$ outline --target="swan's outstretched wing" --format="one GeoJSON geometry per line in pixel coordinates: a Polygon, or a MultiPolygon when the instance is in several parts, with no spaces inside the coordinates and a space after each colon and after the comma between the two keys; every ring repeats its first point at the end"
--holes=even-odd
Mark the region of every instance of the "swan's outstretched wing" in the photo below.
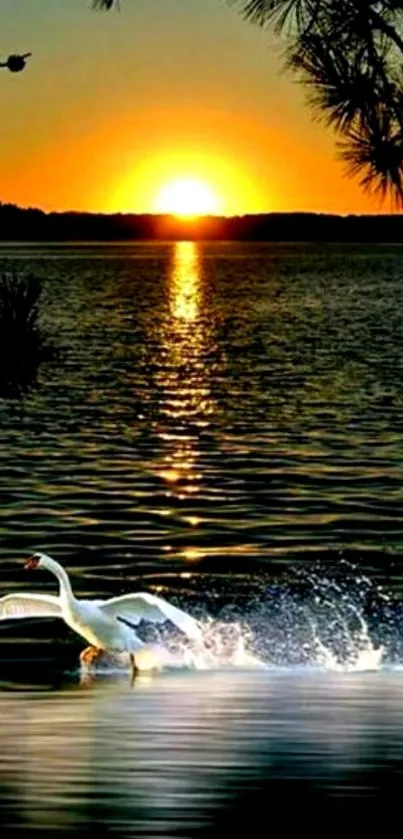
{"type": "Polygon", "coordinates": [[[104,613],[110,617],[122,618],[134,624],[138,624],[142,620],[158,623],[162,623],[169,620],[184,632],[190,639],[200,640],[203,635],[195,619],[186,613],[160,598],[150,593],[135,593],[116,597],[104,602],[101,608],[104,613]]]}
{"type": "Polygon", "coordinates": [[[8,595],[0,599],[0,620],[36,617],[61,617],[61,608],[59,604],[59,600],[57,596],[42,594],[34,594],[20,593],[8,595]]]}

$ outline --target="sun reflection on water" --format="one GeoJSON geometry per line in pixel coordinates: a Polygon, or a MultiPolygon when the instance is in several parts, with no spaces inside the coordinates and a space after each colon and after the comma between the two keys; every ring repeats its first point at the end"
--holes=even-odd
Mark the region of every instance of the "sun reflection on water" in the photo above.
{"type": "Polygon", "coordinates": [[[189,544],[182,548],[180,556],[183,560],[193,562],[202,556],[192,536],[200,523],[192,514],[193,500],[201,490],[203,479],[201,435],[209,426],[210,416],[216,409],[211,389],[210,361],[211,357],[212,333],[211,325],[204,316],[202,270],[202,262],[198,243],[192,242],[179,242],[174,244],[168,280],[168,312],[160,333],[161,347],[161,365],[158,373],[159,395],[159,412],[158,437],[162,447],[161,455],[156,464],[156,472],[164,486],[164,495],[168,504],[175,508],[180,507],[180,518],[184,528],[189,531],[189,544]],[[189,505],[189,510],[182,507],[186,501],[189,505]]]}
{"type": "MultiPolygon", "coordinates": [[[[162,345],[164,363],[161,369],[162,396],[161,403],[161,415],[169,421],[168,433],[185,441],[190,423],[198,427],[208,424],[208,418],[214,409],[211,395],[207,361],[209,337],[207,333],[207,325],[203,315],[203,292],[200,253],[196,242],[179,242],[174,245],[173,255],[169,277],[169,315],[162,329],[162,345]]],[[[184,461],[183,468],[187,468],[184,461]]]]}
{"type": "Polygon", "coordinates": [[[196,243],[190,241],[176,242],[171,279],[171,311],[174,318],[188,322],[195,322],[199,314],[201,293],[200,286],[200,258],[196,243]]]}

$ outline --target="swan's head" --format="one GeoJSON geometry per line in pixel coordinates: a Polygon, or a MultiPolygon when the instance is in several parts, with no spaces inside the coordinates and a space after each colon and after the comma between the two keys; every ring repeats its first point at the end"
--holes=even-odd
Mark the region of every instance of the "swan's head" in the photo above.
{"type": "Polygon", "coordinates": [[[51,558],[41,553],[35,553],[29,557],[24,566],[24,570],[33,570],[42,567],[47,567],[47,561],[51,558]]]}

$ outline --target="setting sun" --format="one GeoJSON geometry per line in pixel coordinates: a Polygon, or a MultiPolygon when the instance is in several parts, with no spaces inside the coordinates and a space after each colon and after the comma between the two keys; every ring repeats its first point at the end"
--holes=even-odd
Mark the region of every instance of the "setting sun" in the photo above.
{"type": "Polygon", "coordinates": [[[208,185],[201,180],[190,178],[184,178],[173,181],[165,186],[161,191],[156,200],[156,208],[157,212],[189,217],[193,216],[215,214],[220,213],[220,202],[208,185]]]}

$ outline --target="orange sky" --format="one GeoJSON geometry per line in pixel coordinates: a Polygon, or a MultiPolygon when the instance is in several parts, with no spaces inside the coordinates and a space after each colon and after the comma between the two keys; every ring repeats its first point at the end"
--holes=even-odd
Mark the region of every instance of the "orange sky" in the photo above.
{"type": "Polygon", "coordinates": [[[271,211],[389,212],[391,208],[365,195],[356,182],[346,179],[336,157],[333,136],[310,118],[300,87],[281,74],[277,43],[269,35],[241,20],[233,10],[217,0],[123,0],[121,13],[97,14],[91,11],[89,0],[4,0],[1,10],[4,53],[31,50],[35,54],[25,72],[14,76],[4,69],[0,75],[1,124],[0,133],[0,200],[47,209],[147,212],[157,210],[160,193],[168,183],[183,178],[197,178],[210,186],[224,214],[271,211]]]}

